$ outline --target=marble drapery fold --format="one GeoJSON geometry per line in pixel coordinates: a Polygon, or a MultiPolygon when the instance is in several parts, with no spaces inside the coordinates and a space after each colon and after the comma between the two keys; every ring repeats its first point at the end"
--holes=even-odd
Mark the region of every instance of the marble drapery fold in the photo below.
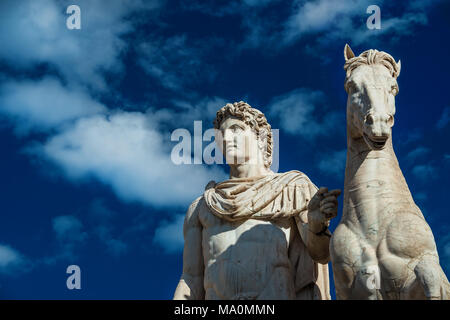
{"type": "MultiPolygon", "coordinates": [[[[210,211],[216,216],[231,222],[248,219],[272,220],[286,218],[294,218],[299,229],[307,222],[308,204],[318,189],[304,173],[294,170],[287,172],[247,178],[237,178],[226,180],[217,184],[213,182],[209,183],[204,193],[205,202],[210,211]]],[[[297,299],[330,299],[328,265],[317,263],[312,260],[302,239],[300,237],[300,243],[295,246],[295,260],[294,269],[297,295],[297,299]]]]}
{"type": "Polygon", "coordinates": [[[231,221],[236,221],[249,218],[256,219],[268,220],[298,216],[307,210],[307,204],[317,189],[312,183],[306,175],[299,171],[293,170],[288,172],[248,178],[238,178],[226,180],[205,191],[204,196],[206,202],[212,213],[221,218],[231,221]]]}

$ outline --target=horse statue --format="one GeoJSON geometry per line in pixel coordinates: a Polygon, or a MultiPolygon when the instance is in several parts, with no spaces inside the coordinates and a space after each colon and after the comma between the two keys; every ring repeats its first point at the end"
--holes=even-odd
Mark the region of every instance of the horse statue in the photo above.
{"type": "Polygon", "coordinates": [[[348,144],[345,177],[343,216],[332,237],[330,247],[337,299],[450,299],[450,285],[439,263],[439,258],[433,234],[422,213],[415,203],[402,173],[392,145],[392,128],[394,124],[395,104],[395,97],[398,92],[397,78],[401,67],[400,60],[397,64],[392,56],[385,52],[374,50],[368,50],[356,57],[347,44],[344,50],[346,78],[345,89],[348,94],[347,107],[347,140],[348,144]]]}

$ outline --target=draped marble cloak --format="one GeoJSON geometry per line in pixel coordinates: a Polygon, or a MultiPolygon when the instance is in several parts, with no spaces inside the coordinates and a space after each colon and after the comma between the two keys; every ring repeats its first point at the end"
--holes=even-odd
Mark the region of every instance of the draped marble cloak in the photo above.
{"type": "MultiPolygon", "coordinates": [[[[306,175],[299,171],[295,170],[283,173],[276,173],[264,176],[245,178],[237,178],[226,180],[217,184],[213,181],[208,184],[203,196],[209,210],[216,216],[231,222],[246,219],[273,220],[291,218],[295,219],[296,224],[299,229],[307,222],[308,203],[313,195],[317,192],[317,188],[306,175]]],[[[330,297],[328,265],[321,264],[312,260],[304,243],[301,239],[292,250],[295,272],[295,286],[297,294],[297,299],[315,299],[328,300],[330,297]]]]}

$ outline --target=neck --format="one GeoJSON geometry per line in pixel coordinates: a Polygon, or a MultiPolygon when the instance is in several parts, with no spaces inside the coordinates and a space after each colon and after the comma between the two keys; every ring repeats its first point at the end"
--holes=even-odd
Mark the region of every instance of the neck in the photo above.
{"type": "Polygon", "coordinates": [[[356,172],[359,168],[361,164],[365,161],[369,159],[378,160],[391,161],[394,166],[399,169],[398,161],[394,152],[392,142],[392,135],[387,140],[384,148],[380,150],[372,150],[367,144],[362,136],[356,137],[357,138],[352,137],[349,130],[347,130],[347,165],[346,178],[351,178],[356,172]]]}
{"type": "Polygon", "coordinates": [[[373,219],[377,219],[379,212],[377,208],[384,208],[406,202],[415,205],[405,180],[399,166],[398,161],[394,152],[392,142],[392,136],[387,140],[384,148],[380,150],[372,150],[366,143],[363,137],[352,137],[348,128],[347,133],[348,144],[345,177],[344,204],[343,218],[359,224],[373,224],[373,219]],[[370,212],[371,217],[368,216],[370,212]]]}
{"type": "Polygon", "coordinates": [[[237,165],[230,165],[230,179],[237,178],[246,178],[258,176],[262,176],[267,175],[271,173],[271,170],[267,168],[264,165],[245,163],[237,165]]]}

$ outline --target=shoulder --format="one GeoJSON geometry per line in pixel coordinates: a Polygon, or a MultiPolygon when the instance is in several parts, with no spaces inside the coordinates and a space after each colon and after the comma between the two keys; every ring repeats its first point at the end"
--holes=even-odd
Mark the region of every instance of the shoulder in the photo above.
{"type": "Polygon", "coordinates": [[[295,170],[285,172],[281,173],[276,173],[276,174],[280,180],[281,179],[288,185],[303,186],[307,186],[314,185],[307,175],[301,171],[295,170]]]}
{"type": "Polygon", "coordinates": [[[308,179],[307,175],[304,173],[298,170],[291,170],[289,171],[277,173],[274,173],[274,175],[281,177],[287,177],[299,179],[305,178],[308,179]]]}
{"type": "Polygon", "coordinates": [[[201,225],[199,219],[199,212],[200,204],[202,200],[203,196],[200,196],[193,201],[188,208],[188,209],[185,216],[183,227],[183,232],[185,235],[187,231],[194,228],[202,226],[201,225]]]}
{"type": "Polygon", "coordinates": [[[281,175],[281,179],[282,184],[286,185],[290,189],[294,189],[296,194],[298,195],[297,199],[303,198],[307,203],[311,199],[316,192],[317,192],[318,188],[310,179],[307,175],[300,171],[294,170],[278,174],[281,175]]]}
{"type": "Polygon", "coordinates": [[[203,195],[195,199],[189,206],[186,214],[186,218],[187,218],[195,214],[198,210],[203,199],[203,195]]]}
{"type": "MultiPolygon", "coordinates": [[[[202,194],[202,195],[198,197],[190,204],[186,213],[185,220],[185,225],[188,224],[192,224],[190,225],[199,223],[199,214],[203,207],[206,207],[206,203],[204,194],[202,194]]],[[[205,192],[215,187],[218,184],[214,181],[212,180],[208,182],[208,183],[205,187],[205,192]]]]}

